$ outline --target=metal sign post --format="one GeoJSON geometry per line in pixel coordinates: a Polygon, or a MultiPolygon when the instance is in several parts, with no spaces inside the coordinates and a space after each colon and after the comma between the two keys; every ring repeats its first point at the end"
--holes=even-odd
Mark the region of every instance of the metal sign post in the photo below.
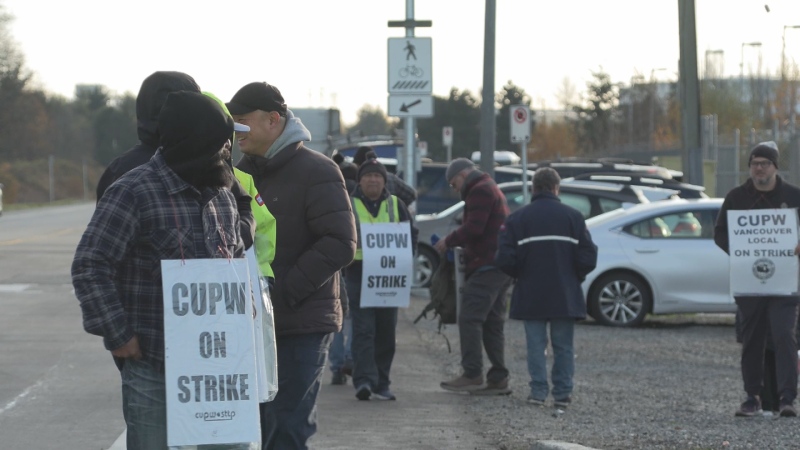
{"type": "Polygon", "coordinates": [[[452,159],[453,128],[449,126],[445,126],[447,127],[443,127],[443,134],[442,141],[443,139],[443,144],[446,148],[446,162],[450,162],[452,159]]]}
{"type": "MultiPolygon", "coordinates": [[[[408,94],[416,94],[407,104],[401,101],[397,110],[405,119],[405,142],[404,181],[411,186],[416,188],[416,173],[414,153],[415,147],[415,117],[413,108],[420,107],[419,112],[429,112],[421,111],[424,101],[419,94],[427,94],[430,98],[431,88],[431,73],[430,38],[427,38],[427,65],[423,66],[424,60],[420,57],[425,45],[422,39],[414,39],[415,27],[432,27],[432,21],[415,21],[414,16],[414,0],[406,0],[406,21],[389,21],[387,26],[406,28],[406,38],[394,38],[401,40],[398,52],[392,38],[389,39],[389,93],[408,94]],[[402,63],[402,67],[393,72],[394,64],[398,60],[402,63]],[[399,77],[404,79],[395,81],[394,77],[399,77]]],[[[429,114],[421,117],[430,117],[432,113],[432,100],[429,114]]],[[[397,105],[390,100],[390,113],[392,107],[397,105]]]]}
{"type": "Polygon", "coordinates": [[[528,106],[522,105],[515,105],[510,108],[510,125],[511,143],[520,143],[520,150],[522,162],[523,204],[528,204],[530,200],[530,191],[527,187],[527,145],[530,140],[530,111],[528,106]]]}

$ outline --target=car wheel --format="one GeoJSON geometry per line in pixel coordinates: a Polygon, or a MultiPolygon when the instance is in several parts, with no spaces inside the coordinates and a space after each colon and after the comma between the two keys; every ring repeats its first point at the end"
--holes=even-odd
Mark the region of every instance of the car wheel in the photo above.
{"type": "Polygon", "coordinates": [[[426,288],[430,286],[431,281],[433,274],[438,266],[439,258],[438,253],[433,249],[427,246],[419,245],[416,261],[416,270],[414,278],[414,283],[413,287],[418,288],[426,288]]]}
{"type": "Polygon", "coordinates": [[[589,297],[589,309],[594,319],[605,325],[620,327],[633,327],[642,323],[647,313],[651,310],[652,298],[647,284],[640,277],[627,273],[617,272],[604,275],[595,283],[589,297]]]}

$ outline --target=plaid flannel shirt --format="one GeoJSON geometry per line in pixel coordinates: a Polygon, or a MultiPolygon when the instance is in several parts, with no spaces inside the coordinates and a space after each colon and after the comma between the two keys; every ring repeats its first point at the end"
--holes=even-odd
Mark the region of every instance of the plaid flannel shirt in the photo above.
{"type": "Polygon", "coordinates": [[[187,259],[243,256],[243,247],[238,228],[238,214],[235,198],[228,189],[205,189],[201,192],[189,185],[168,168],[160,152],[147,163],[130,171],[109,187],[101,199],[78,245],[72,266],[73,285],[82,310],[84,330],[92,334],[102,336],[107,350],[118,349],[136,335],[145,361],[158,368],[163,368],[164,352],[163,301],[160,261],[166,259],[187,259]]]}

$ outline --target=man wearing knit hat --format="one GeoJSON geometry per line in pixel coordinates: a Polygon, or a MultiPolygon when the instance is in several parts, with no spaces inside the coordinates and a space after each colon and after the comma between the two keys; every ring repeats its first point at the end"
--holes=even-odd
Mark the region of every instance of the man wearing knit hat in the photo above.
{"type": "Polygon", "coordinates": [[[363,273],[363,260],[361,232],[361,224],[409,222],[411,227],[412,250],[417,248],[417,230],[414,226],[412,217],[403,201],[388,192],[385,188],[387,173],[386,168],[372,155],[361,164],[358,173],[358,185],[351,196],[359,237],[354,261],[346,270],[345,276],[352,327],[351,354],[354,362],[352,376],[357,398],[364,401],[373,398],[380,400],[396,400],[395,395],[391,392],[389,374],[395,351],[395,331],[397,320],[397,307],[361,307],[361,297],[363,273]]]}
{"type": "Polygon", "coordinates": [[[508,386],[509,372],[504,362],[504,322],[506,293],[511,283],[511,279],[493,264],[498,245],[498,232],[509,213],[505,197],[489,175],[478,170],[472,162],[465,158],[457,158],[449,164],[445,176],[450,186],[460,194],[465,203],[462,224],[447,236],[436,243],[435,247],[439,253],[444,253],[446,249],[459,246],[464,247],[466,266],[465,280],[458,320],[463,374],[457,378],[439,383],[443,389],[453,391],[464,391],[482,395],[509,395],[511,391],[508,386]],[[484,384],[483,365],[483,350],[484,348],[491,364],[484,384]]]}
{"type": "MultiPolygon", "coordinates": [[[[780,296],[762,296],[734,297],[740,312],[742,345],[741,372],[747,397],[734,415],[745,417],[761,414],[761,400],[759,395],[764,383],[764,358],[767,335],[771,331],[775,350],[776,377],[778,386],[780,416],[793,417],[797,415],[794,403],[797,393],[798,374],[797,369],[797,343],[795,333],[800,297],[794,295],[780,296]]],[[[714,232],[715,243],[729,254],[729,242],[727,212],[733,210],[800,208],[800,188],[783,180],[778,174],[779,151],[775,142],[761,142],[751,150],[749,160],[750,177],[745,183],[731,190],[726,196],[718,216],[714,232]]],[[[795,249],[795,255],[800,251],[800,244],[795,249]]]]}
{"type": "MultiPolygon", "coordinates": [[[[396,196],[402,200],[406,205],[411,206],[413,202],[417,199],[417,193],[415,189],[406,183],[394,173],[387,173],[386,188],[389,193],[396,196]]],[[[368,146],[359,146],[353,157],[353,163],[357,166],[361,166],[363,162],[371,157],[377,157],[372,147],[368,146]]]]}
{"type": "MultiPolygon", "coordinates": [[[[235,178],[227,162],[234,130],[246,131],[246,127],[239,126],[211,99],[197,92],[179,91],[167,95],[157,121],[160,147],[149,161],[125,173],[103,193],[76,250],[72,266],[73,285],[83,313],[83,327],[89,333],[102,336],[105,346],[115,358],[121,359],[122,406],[127,427],[127,450],[167,449],[167,414],[165,381],[164,295],[158,261],[169,259],[239,258],[243,256],[244,246],[237,223],[239,218],[236,199],[229,189],[235,178]]],[[[225,448],[249,448],[246,443],[225,448]]]]}

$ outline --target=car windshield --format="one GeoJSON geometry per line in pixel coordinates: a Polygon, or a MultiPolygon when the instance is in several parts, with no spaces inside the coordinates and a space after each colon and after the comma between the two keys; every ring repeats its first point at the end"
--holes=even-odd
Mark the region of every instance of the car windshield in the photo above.
{"type": "Polygon", "coordinates": [[[587,219],[586,222],[587,227],[595,226],[609,221],[617,217],[624,215],[626,211],[625,208],[619,208],[598,215],[594,217],[587,219]]]}

